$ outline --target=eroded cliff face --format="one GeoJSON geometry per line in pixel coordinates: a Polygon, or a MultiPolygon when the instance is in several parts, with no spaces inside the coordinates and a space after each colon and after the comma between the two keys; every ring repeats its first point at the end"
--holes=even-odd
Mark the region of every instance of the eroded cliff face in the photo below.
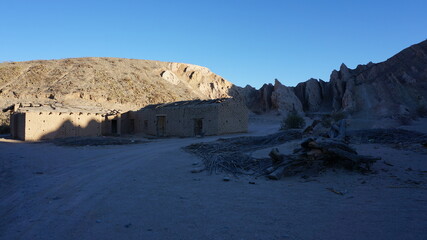
{"type": "Polygon", "coordinates": [[[233,85],[221,77],[213,73],[207,68],[189,64],[130,59],[110,58],[76,58],[72,59],[0,63],[0,108],[18,102],[57,103],[74,106],[93,106],[126,110],[137,109],[149,104],[196,99],[209,99],[227,97],[233,85]]]}
{"type": "Polygon", "coordinates": [[[256,106],[257,111],[262,112],[271,109],[276,109],[283,113],[293,109],[306,112],[323,112],[340,111],[354,116],[379,118],[403,115],[416,116],[418,108],[427,106],[427,40],[403,50],[386,61],[375,64],[371,62],[365,65],[360,65],[355,69],[349,69],[345,64],[341,65],[339,70],[334,70],[331,74],[329,82],[313,79],[300,83],[295,87],[287,87],[276,81],[271,93],[271,104],[264,100],[260,101],[260,95],[264,95],[265,88],[258,91],[247,85],[246,89],[251,89],[251,96],[257,96],[248,100],[251,106],[256,106]]]}

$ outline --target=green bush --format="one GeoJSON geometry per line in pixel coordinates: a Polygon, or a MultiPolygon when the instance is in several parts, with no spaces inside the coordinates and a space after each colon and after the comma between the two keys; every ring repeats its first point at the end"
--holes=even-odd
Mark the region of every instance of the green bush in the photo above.
{"type": "Polygon", "coordinates": [[[283,120],[281,124],[281,128],[282,130],[291,129],[300,129],[304,128],[306,124],[304,118],[301,116],[295,111],[293,111],[284,119],[283,120]]]}

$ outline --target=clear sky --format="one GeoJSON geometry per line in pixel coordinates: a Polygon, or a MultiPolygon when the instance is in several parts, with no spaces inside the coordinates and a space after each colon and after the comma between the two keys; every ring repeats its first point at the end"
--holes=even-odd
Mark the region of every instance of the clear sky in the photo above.
{"type": "Polygon", "coordinates": [[[239,86],[251,85],[257,87],[278,79],[285,85],[293,86],[312,77],[328,80],[332,69],[338,69],[342,62],[352,69],[359,64],[384,61],[404,48],[427,39],[427,0],[360,0],[356,1],[308,0],[171,0],[134,1],[128,0],[103,1],[79,0],[0,0],[0,62],[79,57],[117,57],[190,63],[208,67],[214,72],[239,86]]]}

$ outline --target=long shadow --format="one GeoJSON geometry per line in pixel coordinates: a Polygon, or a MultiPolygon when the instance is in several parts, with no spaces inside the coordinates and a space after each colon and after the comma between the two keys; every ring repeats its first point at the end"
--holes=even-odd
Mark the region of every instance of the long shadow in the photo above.
{"type": "Polygon", "coordinates": [[[75,125],[71,120],[65,120],[60,126],[53,130],[48,131],[42,134],[40,133],[35,137],[40,136],[38,140],[46,140],[59,138],[78,137],[94,137],[103,135],[102,123],[94,120],[90,120],[88,124],[84,127],[80,125],[75,125]]]}

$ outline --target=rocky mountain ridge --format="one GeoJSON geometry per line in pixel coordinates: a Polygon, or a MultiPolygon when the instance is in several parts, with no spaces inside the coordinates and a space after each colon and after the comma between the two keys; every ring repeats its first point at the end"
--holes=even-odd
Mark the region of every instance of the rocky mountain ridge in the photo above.
{"type": "Polygon", "coordinates": [[[276,79],[274,84],[265,84],[258,90],[250,86],[237,89],[252,111],[260,113],[275,109],[284,114],[292,110],[300,112],[343,112],[353,116],[379,118],[391,118],[397,116],[412,116],[417,115],[419,110],[427,107],[427,40],[409,47],[383,62],[375,64],[371,62],[365,65],[359,65],[354,69],[350,69],[343,63],[339,70],[334,70],[331,74],[329,82],[313,79],[300,83],[294,87],[286,87],[276,79]]]}
{"type": "Polygon", "coordinates": [[[115,58],[76,58],[56,60],[45,60],[22,62],[8,62],[0,63],[0,109],[19,102],[27,102],[65,106],[86,109],[102,109],[135,110],[150,104],[196,99],[209,99],[233,96],[242,99],[253,112],[260,113],[277,110],[284,115],[293,110],[302,113],[319,113],[342,112],[352,116],[376,118],[392,118],[396,116],[415,116],[421,107],[427,113],[427,40],[407,48],[385,61],[377,64],[370,63],[350,69],[343,63],[340,68],[331,73],[329,82],[312,78],[293,87],[287,87],[276,79],[274,84],[265,84],[258,90],[250,86],[242,88],[234,85],[212,72],[207,68],[190,64],[115,58]]]}

